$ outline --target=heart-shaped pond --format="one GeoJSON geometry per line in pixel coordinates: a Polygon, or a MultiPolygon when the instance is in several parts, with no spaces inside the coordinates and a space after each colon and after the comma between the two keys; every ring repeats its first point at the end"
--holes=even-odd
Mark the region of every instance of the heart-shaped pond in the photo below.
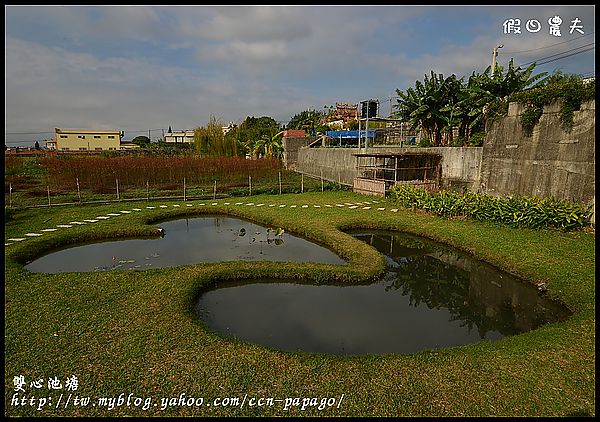
{"type": "Polygon", "coordinates": [[[371,231],[352,233],[355,237],[370,244],[387,257],[388,264],[385,276],[379,281],[365,285],[323,285],[303,284],[290,280],[254,280],[222,283],[200,295],[196,307],[197,315],[211,329],[229,337],[282,350],[338,354],[369,354],[410,353],[427,349],[436,349],[485,341],[492,341],[531,330],[547,323],[564,320],[571,314],[567,309],[546,299],[535,287],[453,248],[426,239],[397,232],[371,231]]]}
{"type": "Polygon", "coordinates": [[[253,261],[261,260],[270,261],[311,262],[345,264],[343,260],[330,250],[307,240],[290,234],[278,227],[266,227],[236,218],[219,216],[207,216],[164,221],[158,225],[164,230],[164,236],[153,239],[132,239],[96,242],[52,251],[24,266],[30,271],[47,273],[104,271],[115,270],[139,270],[168,267],[190,264],[238,260],[253,261]]]}

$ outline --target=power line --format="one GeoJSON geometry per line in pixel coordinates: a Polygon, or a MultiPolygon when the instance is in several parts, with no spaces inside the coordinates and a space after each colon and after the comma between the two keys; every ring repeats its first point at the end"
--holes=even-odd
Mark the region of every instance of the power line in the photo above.
{"type": "MultiPolygon", "coordinates": [[[[595,42],[591,42],[593,43],[586,44],[582,46],[578,47],[548,56],[539,58],[525,63],[520,64],[519,66],[527,66],[533,63],[541,64],[540,61],[541,61],[555,57],[584,48],[595,44],[595,42]]],[[[590,49],[586,50],[584,51],[590,51],[588,50],[590,49]]],[[[596,47],[592,47],[592,49],[594,48],[596,47]]]]}
{"type": "Polygon", "coordinates": [[[526,50],[516,51],[498,51],[499,53],[504,54],[508,54],[521,53],[539,50],[550,48],[559,45],[572,42],[582,38],[590,36],[594,34],[594,32],[591,32],[591,33],[574,38],[570,40],[557,43],[553,44],[543,47],[526,50]]]}
{"type": "Polygon", "coordinates": [[[538,63],[536,64],[541,65],[546,64],[551,62],[563,59],[569,57],[579,54],[587,52],[595,49],[595,47],[591,47],[587,49],[577,52],[572,53],[564,56],[555,58],[553,59],[538,63]]]}
{"type": "Polygon", "coordinates": [[[539,58],[535,60],[525,63],[525,65],[535,62],[540,61],[554,57],[567,53],[596,44],[593,41],[592,43],[586,44],[572,49],[561,52],[548,56],[539,58]]]}

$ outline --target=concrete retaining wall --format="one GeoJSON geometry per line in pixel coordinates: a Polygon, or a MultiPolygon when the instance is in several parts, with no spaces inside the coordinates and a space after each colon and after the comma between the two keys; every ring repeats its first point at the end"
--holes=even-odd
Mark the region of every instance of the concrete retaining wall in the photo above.
{"type": "Polygon", "coordinates": [[[300,147],[308,146],[307,145],[316,139],[316,137],[285,137],[285,135],[282,139],[282,144],[284,149],[283,156],[283,163],[286,168],[291,170],[295,169],[297,164],[298,158],[298,151],[300,147]]]}
{"type": "Polygon", "coordinates": [[[535,127],[531,136],[526,136],[522,129],[519,119],[524,107],[516,103],[510,103],[508,116],[493,124],[489,129],[483,148],[483,157],[481,165],[480,190],[488,193],[501,195],[520,194],[540,197],[553,196],[567,200],[574,200],[588,205],[594,201],[595,191],[595,101],[583,103],[580,111],[574,112],[574,125],[572,131],[566,131],[561,127],[560,114],[561,103],[557,102],[545,108],[539,122],[535,127]]]}
{"type": "Polygon", "coordinates": [[[359,152],[359,148],[315,148],[301,147],[298,151],[297,171],[309,175],[316,177],[322,177],[326,180],[338,182],[352,186],[354,177],[358,175],[356,168],[356,158],[352,155],[359,152]]]}
{"type": "MultiPolygon", "coordinates": [[[[474,190],[478,188],[479,174],[482,152],[482,147],[433,147],[429,148],[393,147],[370,147],[367,152],[392,153],[412,152],[417,151],[424,154],[438,154],[442,156],[442,173],[441,184],[443,188],[474,190]]],[[[356,167],[356,158],[352,155],[366,150],[355,148],[311,148],[303,147],[298,150],[297,171],[317,177],[321,177],[321,171],[324,179],[338,182],[340,179],[343,184],[352,185],[354,177],[359,176],[356,167]]]]}

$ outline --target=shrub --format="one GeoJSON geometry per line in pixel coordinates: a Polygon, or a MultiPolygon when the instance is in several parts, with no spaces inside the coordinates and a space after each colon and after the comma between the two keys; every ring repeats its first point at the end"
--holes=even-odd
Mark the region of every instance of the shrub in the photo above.
{"type": "Polygon", "coordinates": [[[540,198],[525,196],[519,196],[499,197],[487,194],[463,193],[448,191],[429,192],[421,188],[411,185],[400,185],[391,189],[390,197],[406,208],[419,208],[444,217],[462,216],[479,221],[491,221],[514,227],[545,228],[554,228],[566,231],[579,229],[590,224],[591,210],[578,203],[566,201],[553,197],[540,198]]]}
{"type": "Polygon", "coordinates": [[[482,146],[484,142],[486,136],[485,132],[477,132],[472,135],[469,139],[469,146],[482,146]]]}

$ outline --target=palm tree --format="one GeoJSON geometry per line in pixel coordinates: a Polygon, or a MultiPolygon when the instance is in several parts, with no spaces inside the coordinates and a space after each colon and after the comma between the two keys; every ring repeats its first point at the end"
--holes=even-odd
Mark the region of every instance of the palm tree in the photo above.
{"type": "Polygon", "coordinates": [[[510,59],[507,72],[503,75],[504,67],[498,66],[495,73],[490,77],[491,67],[487,68],[482,74],[473,73],[469,79],[462,105],[467,111],[463,125],[464,136],[467,141],[472,134],[478,131],[484,131],[489,115],[488,111],[491,104],[500,101],[506,101],[509,95],[528,89],[532,89],[545,84],[547,72],[531,75],[536,65],[535,62],[523,70],[518,66],[515,70],[513,59],[510,59]]]}
{"type": "Polygon", "coordinates": [[[512,58],[505,74],[503,67],[497,66],[494,74],[490,76],[491,66],[479,75],[474,71],[465,84],[462,78],[458,79],[454,74],[447,78],[441,74],[437,75],[431,70],[431,76],[425,75],[424,82],[416,81],[414,88],[409,88],[404,92],[396,89],[398,97],[395,116],[409,123],[413,129],[420,127],[425,137],[435,147],[452,143],[454,126],[458,126],[459,136],[467,142],[474,133],[484,131],[490,105],[498,101],[505,101],[510,94],[544,85],[546,72],[534,75],[535,62],[523,71],[520,67],[515,69],[512,58]],[[447,134],[446,140],[442,136],[443,132],[447,134]]]}
{"type": "Polygon", "coordinates": [[[283,146],[280,137],[285,131],[281,131],[276,134],[271,136],[262,135],[264,136],[253,144],[252,152],[255,156],[259,157],[270,158],[281,158],[283,151],[283,146]]]}
{"type": "Polygon", "coordinates": [[[409,123],[413,129],[420,127],[426,138],[435,146],[442,145],[442,130],[447,127],[450,120],[452,125],[452,110],[443,109],[450,103],[455,102],[456,97],[461,88],[461,82],[454,74],[445,79],[442,73],[438,75],[431,71],[431,77],[425,75],[424,82],[416,81],[415,88],[408,88],[405,94],[401,89],[396,91],[399,97],[396,107],[401,118],[409,123]],[[450,110],[450,118],[446,116],[450,110]]]}

